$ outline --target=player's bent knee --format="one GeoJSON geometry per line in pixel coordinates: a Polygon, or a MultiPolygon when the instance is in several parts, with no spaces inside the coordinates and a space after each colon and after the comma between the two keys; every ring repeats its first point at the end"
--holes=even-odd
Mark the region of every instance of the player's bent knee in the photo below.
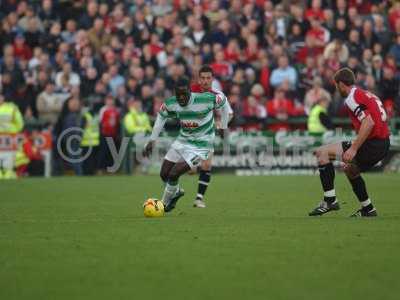
{"type": "Polygon", "coordinates": [[[182,174],[182,169],[175,167],[171,169],[168,175],[168,181],[177,181],[182,174]]]}
{"type": "Polygon", "coordinates": [[[347,177],[351,180],[357,178],[359,175],[360,177],[360,172],[357,166],[356,166],[352,164],[346,164],[343,169],[347,177]]]}
{"type": "Polygon", "coordinates": [[[320,156],[317,160],[319,165],[324,165],[329,163],[330,162],[329,158],[321,157],[320,156]]]}
{"type": "Polygon", "coordinates": [[[323,147],[318,147],[314,152],[315,155],[317,159],[319,165],[324,164],[330,163],[329,162],[329,156],[327,152],[323,147]]]}
{"type": "Polygon", "coordinates": [[[211,162],[208,160],[204,161],[203,161],[201,165],[201,170],[206,171],[211,171],[211,166],[212,168],[211,162]]]}
{"type": "Polygon", "coordinates": [[[168,175],[168,181],[177,181],[179,179],[180,175],[179,173],[174,170],[172,170],[168,175]]]}
{"type": "Polygon", "coordinates": [[[160,175],[161,178],[163,182],[167,182],[169,178],[168,179],[169,175],[168,172],[161,170],[160,175]]]}
{"type": "Polygon", "coordinates": [[[318,148],[314,150],[314,154],[318,159],[322,154],[322,149],[320,148],[318,148]]]}

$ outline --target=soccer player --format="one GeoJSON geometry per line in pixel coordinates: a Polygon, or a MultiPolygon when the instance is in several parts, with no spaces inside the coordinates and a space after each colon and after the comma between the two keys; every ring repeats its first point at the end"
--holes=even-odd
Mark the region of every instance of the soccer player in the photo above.
{"type": "MultiPolygon", "coordinates": [[[[213,70],[210,66],[205,65],[200,68],[199,73],[199,80],[198,82],[199,86],[192,86],[192,91],[197,92],[210,92],[219,96],[225,99],[229,112],[229,121],[233,116],[233,111],[226,97],[223,92],[214,90],[212,88],[212,83],[214,79],[214,75],[213,70]]],[[[211,152],[208,159],[201,162],[200,167],[199,177],[198,184],[198,189],[196,197],[193,206],[199,208],[205,208],[204,196],[211,179],[212,158],[212,154],[211,152]]],[[[220,121],[217,121],[216,124],[218,130],[220,126],[220,121]]]]}
{"type": "Polygon", "coordinates": [[[340,143],[327,145],[319,147],[315,153],[318,161],[320,177],[324,193],[324,198],[320,205],[308,214],[311,216],[318,216],[336,210],[340,210],[334,187],[335,170],[331,160],[340,159],[344,162],[344,171],[352,186],[352,188],[362,207],[350,216],[355,217],[377,217],[377,212],[370,199],[367,192],[365,183],[360,173],[368,170],[381,160],[387,155],[390,145],[389,135],[390,135],[387,123],[387,115],[379,98],[375,95],[368,91],[363,90],[355,86],[355,74],[348,68],[342,68],[335,73],[334,78],[336,87],[342,97],[345,97],[345,104],[348,109],[353,126],[357,133],[356,138],[351,142],[347,141],[340,143]]]}
{"type": "Polygon", "coordinates": [[[166,100],[160,109],[149,141],[145,147],[143,155],[148,156],[152,151],[154,144],[165,124],[167,118],[177,118],[180,122],[181,128],[178,136],[171,146],[165,157],[162,165],[160,174],[161,178],[166,184],[162,199],[165,206],[165,211],[168,212],[175,208],[178,199],[184,195],[184,191],[179,186],[178,181],[180,176],[197,166],[203,161],[208,159],[210,153],[212,153],[215,134],[214,117],[214,110],[218,110],[221,115],[221,130],[227,129],[229,117],[229,112],[226,99],[217,94],[209,93],[191,93],[189,80],[185,78],[180,78],[175,86],[175,96],[166,100]]]}

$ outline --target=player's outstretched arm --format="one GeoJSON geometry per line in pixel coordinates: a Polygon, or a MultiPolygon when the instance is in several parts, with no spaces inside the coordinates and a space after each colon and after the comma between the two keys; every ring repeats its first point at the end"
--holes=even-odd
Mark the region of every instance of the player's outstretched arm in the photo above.
{"type": "Polygon", "coordinates": [[[226,97],[226,102],[225,106],[226,104],[228,111],[228,125],[229,123],[233,118],[234,116],[234,112],[230,104],[228,99],[226,97]]]}
{"type": "MultiPolygon", "coordinates": [[[[230,120],[230,115],[232,114],[232,110],[229,105],[227,101],[226,97],[221,98],[223,99],[219,99],[217,98],[217,104],[216,109],[219,114],[221,119],[220,122],[220,129],[226,129],[228,128],[228,124],[230,120]]],[[[220,95],[217,95],[217,97],[221,97],[220,95]]]]}
{"type": "Polygon", "coordinates": [[[220,115],[220,127],[218,128],[219,134],[223,139],[227,136],[228,132],[228,124],[231,118],[232,111],[227,101],[225,96],[225,102],[220,106],[217,109],[220,115]]]}
{"type": "Polygon", "coordinates": [[[351,162],[358,150],[361,146],[366,140],[371,132],[375,124],[371,116],[372,115],[368,115],[361,121],[361,125],[358,133],[356,138],[352,143],[351,147],[343,154],[343,161],[346,162],[351,162]]]}
{"type": "Polygon", "coordinates": [[[143,155],[144,157],[148,157],[151,153],[154,147],[155,142],[158,138],[161,132],[162,131],[167,120],[167,117],[163,116],[160,112],[157,116],[156,121],[153,127],[149,142],[145,145],[145,147],[143,151],[143,155]]]}

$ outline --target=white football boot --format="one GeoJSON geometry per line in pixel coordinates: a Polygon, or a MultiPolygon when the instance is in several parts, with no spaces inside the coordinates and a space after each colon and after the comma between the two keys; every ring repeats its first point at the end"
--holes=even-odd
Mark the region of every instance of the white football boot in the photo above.
{"type": "Polygon", "coordinates": [[[194,202],[193,207],[200,208],[206,208],[206,205],[204,201],[199,199],[196,199],[194,202]]]}

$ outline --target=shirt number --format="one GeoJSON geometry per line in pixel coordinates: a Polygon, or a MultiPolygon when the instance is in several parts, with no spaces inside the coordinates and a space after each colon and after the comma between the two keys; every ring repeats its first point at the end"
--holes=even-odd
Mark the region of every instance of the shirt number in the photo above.
{"type": "Polygon", "coordinates": [[[385,122],[387,121],[387,114],[385,110],[382,102],[377,96],[373,94],[368,91],[367,90],[366,94],[370,99],[374,99],[376,101],[378,108],[380,112],[382,121],[385,122]]]}

